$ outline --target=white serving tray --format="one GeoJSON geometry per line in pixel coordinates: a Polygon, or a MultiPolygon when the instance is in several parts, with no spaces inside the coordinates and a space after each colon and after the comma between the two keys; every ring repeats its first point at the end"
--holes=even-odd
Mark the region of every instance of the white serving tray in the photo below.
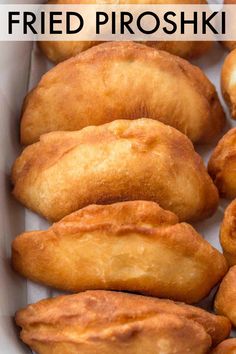
{"type": "MultiPolygon", "coordinates": [[[[30,352],[18,339],[13,319],[16,310],[40,299],[58,294],[58,292],[22,279],[11,270],[10,261],[10,245],[15,236],[24,230],[44,229],[48,227],[48,223],[37,215],[25,209],[11,197],[10,172],[13,161],[20,151],[19,141],[19,120],[22,101],[27,91],[38,82],[42,74],[52,66],[39,51],[36,45],[29,42],[0,42],[0,147],[1,151],[0,158],[0,223],[1,227],[0,236],[0,354],[18,354],[30,352]]],[[[220,71],[226,52],[217,42],[214,48],[209,54],[194,62],[201,67],[209,78],[215,85],[220,96],[220,71]]],[[[224,209],[228,202],[222,200],[219,209],[212,218],[193,225],[212,245],[219,249],[219,226],[223,216],[224,209]]],[[[207,163],[212,146],[201,146],[196,148],[207,163]]],[[[202,302],[201,306],[209,309],[210,298],[202,302]]],[[[236,124],[228,117],[228,128],[236,124]]],[[[28,3],[36,3],[39,1],[28,1],[28,3]]],[[[223,103],[226,112],[229,111],[223,103]]],[[[0,4],[6,1],[0,0],[0,4]]],[[[21,1],[14,1],[15,4],[21,1]]]]}

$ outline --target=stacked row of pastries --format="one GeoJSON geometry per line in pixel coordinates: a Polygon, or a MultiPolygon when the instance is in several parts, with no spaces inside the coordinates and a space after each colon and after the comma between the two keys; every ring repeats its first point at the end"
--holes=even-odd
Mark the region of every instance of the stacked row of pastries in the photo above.
{"type": "MultiPolygon", "coordinates": [[[[75,293],[41,301],[17,312],[16,323],[22,328],[20,338],[38,354],[141,354],[230,353],[236,350],[236,340],[228,338],[233,323],[236,327],[236,200],[227,208],[220,232],[223,254],[210,245],[189,223],[211,217],[218,207],[219,195],[225,198],[236,198],[236,173],[235,162],[236,128],[229,131],[218,143],[206,169],[200,156],[195,152],[193,143],[217,142],[225,124],[225,116],[215,89],[201,70],[187,61],[166,51],[186,57],[193,57],[212,45],[198,42],[136,44],[132,43],[114,43],[46,42],[39,45],[52,61],[63,61],[44,75],[38,85],[27,95],[22,109],[21,130],[21,143],[26,146],[14,165],[12,171],[13,195],[25,206],[54,223],[47,230],[26,232],[16,237],[12,245],[12,263],[14,270],[28,279],[65,291],[75,293]],[[204,299],[223,278],[215,300],[215,315],[193,305],[204,299]]],[[[222,90],[235,119],[236,85],[236,52],[232,51],[226,60],[222,72],[222,90]]],[[[58,0],[52,3],[66,3],[58,0]]]]}

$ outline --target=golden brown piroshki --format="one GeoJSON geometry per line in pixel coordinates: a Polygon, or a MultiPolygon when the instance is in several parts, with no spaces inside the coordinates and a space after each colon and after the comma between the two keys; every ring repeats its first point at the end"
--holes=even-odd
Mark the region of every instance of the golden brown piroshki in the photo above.
{"type": "Polygon", "coordinates": [[[135,295],[102,291],[90,291],[74,295],[68,295],[41,301],[20,311],[16,315],[16,323],[22,328],[21,339],[39,354],[64,353],[77,354],[78,352],[82,354],[108,354],[112,352],[117,354],[126,353],[170,354],[174,353],[179,354],[187,353],[202,354],[207,353],[211,344],[215,345],[227,337],[230,331],[230,323],[226,318],[211,314],[199,308],[167,300],[162,300],[135,295]]]}
{"type": "Polygon", "coordinates": [[[38,282],[64,290],[76,292],[92,289],[115,290],[122,290],[134,292],[191,303],[195,303],[207,296],[213,287],[220,281],[227,271],[228,267],[225,258],[196,232],[188,223],[178,223],[178,218],[172,213],[165,211],[153,202],[134,201],[103,206],[92,205],[70,215],[54,225],[46,231],[34,231],[23,233],[13,241],[12,250],[12,260],[13,268],[22,275],[38,282]]]}
{"type": "Polygon", "coordinates": [[[149,200],[157,202],[160,206],[177,214],[181,221],[202,219],[211,216],[216,210],[218,203],[218,195],[217,190],[207,172],[200,157],[195,151],[189,139],[183,134],[171,127],[150,119],[140,119],[138,120],[124,120],[116,121],[100,126],[91,126],[76,132],[55,132],[41,136],[40,142],[27,147],[16,161],[13,168],[12,179],[14,186],[13,193],[17,199],[27,207],[53,221],[59,220],[70,213],[90,204],[105,204],[127,200],[149,200]]]}
{"type": "Polygon", "coordinates": [[[223,250],[223,252],[230,266],[236,265],[236,200],[234,200],[226,209],[224,215],[223,221],[221,226],[220,235],[220,240],[223,250]]]}
{"type": "Polygon", "coordinates": [[[221,315],[223,315],[230,319],[235,328],[236,326],[236,266],[232,266],[234,267],[231,267],[221,283],[215,299],[215,308],[217,313],[221,315]]]}
{"type": "Polygon", "coordinates": [[[236,49],[235,49],[229,53],[225,60],[222,68],[221,77],[221,85],[222,93],[225,99],[225,100],[229,107],[231,113],[231,117],[236,120],[236,49]]]}
{"type": "Polygon", "coordinates": [[[232,129],[228,131],[218,143],[213,152],[209,161],[208,166],[208,171],[218,189],[221,196],[228,199],[236,198],[236,128],[232,128],[232,129]]]}
{"type": "Polygon", "coordinates": [[[78,130],[90,125],[99,125],[119,119],[135,119],[145,117],[157,120],[174,127],[184,133],[194,142],[209,142],[217,137],[221,131],[225,121],[224,114],[214,87],[199,68],[176,56],[140,44],[129,42],[111,42],[96,46],[56,66],[45,74],[33,91],[28,94],[25,100],[22,113],[21,130],[21,140],[23,144],[30,144],[39,140],[40,135],[53,131],[78,130]]]}

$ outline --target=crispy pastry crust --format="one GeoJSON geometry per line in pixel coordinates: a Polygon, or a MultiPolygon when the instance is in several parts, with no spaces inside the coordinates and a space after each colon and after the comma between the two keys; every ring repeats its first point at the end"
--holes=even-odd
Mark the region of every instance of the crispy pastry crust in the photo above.
{"type": "Polygon", "coordinates": [[[107,204],[118,201],[131,200],[151,200],[157,202],[165,209],[173,211],[183,220],[190,220],[202,219],[213,214],[218,204],[218,193],[207,172],[200,157],[195,152],[191,143],[188,138],[176,130],[159,122],[149,119],[115,121],[98,127],[89,127],[77,132],[55,132],[42,136],[40,142],[26,148],[14,164],[12,175],[15,197],[29,208],[54,221],[59,220],[70,213],[90,204],[107,204]]]}
{"type": "Polygon", "coordinates": [[[236,119],[236,49],[235,49],[229,53],[225,60],[222,68],[221,79],[221,85],[222,93],[228,106],[229,106],[231,113],[233,119],[236,119]]]}
{"type": "MultiPolygon", "coordinates": [[[[103,42],[93,41],[85,41],[81,42],[77,41],[74,42],[70,41],[41,41],[37,43],[46,57],[51,61],[57,64],[68,59],[77,55],[84,51],[89,49],[94,46],[101,44],[103,42]]],[[[212,42],[204,41],[171,41],[163,42],[165,41],[155,42],[149,41],[147,42],[139,42],[140,44],[144,44],[155,49],[162,50],[174,55],[187,59],[195,59],[205,54],[212,48],[212,42]]],[[[147,2],[150,3],[150,1],[147,2]]]]}
{"type": "Polygon", "coordinates": [[[231,267],[220,285],[215,301],[215,308],[218,314],[224,315],[225,316],[230,319],[230,320],[235,327],[236,327],[236,266],[232,266],[234,267],[231,267]]]}
{"type": "Polygon", "coordinates": [[[184,133],[194,142],[208,142],[215,138],[222,129],[225,121],[224,114],[214,87],[199,68],[180,58],[163,51],[159,51],[140,44],[129,42],[114,42],[98,45],[58,65],[43,76],[39,84],[25,99],[22,115],[21,128],[21,139],[23,144],[30,144],[39,140],[40,135],[51,131],[78,130],[89,125],[100,125],[118,119],[134,119],[145,117],[157,120],[174,127],[184,133]]]}
{"type": "Polygon", "coordinates": [[[211,339],[200,325],[195,322],[188,320],[184,323],[183,319],[171,314],[157,314],[151,319],[143,319],[116,325],[110,328],[101,329],[97,332],[95,331],[79,334],[76,326],[66,325],[66,336],[60,328],[60,334],[52,328],[49,335],[41,334],[45,326],[35,335],[35,330],[30,330],[29,335],[33,339],[22,336],[23,341],[39,354],[102,354],[108,354],[112,353],[121,354],[141,354],[144,352],[150,354],[154,353],[159,354],[172,354],[174,352],[178,354],[187,353],[202,354],[207,353],[211,345],[211,339]]]}
{"type": "Polygon", "coordinates": [[[50,228],[46,231],[34,231],[22,234],[14,240],[12,247],[12,263],[15,270],[24,276],[36,281],[64,290],[76,292],[91,289],[124,290],[182,301],[189,303],[196,303],[206,296],[227,272],[227,266],[225,258],[197,233],[189,224],[179,223],[174,215],[159,208],[155,203],[137,201],[116,204],[107,206],[90,206],[72,214],[50,228]],[[128,214],[128,218],[123,215],[128,214]]]}
{"type": "MultiPolygon", "coordinates": [[[[86,41],[82,42],[56,41],[44,42],[40,41],[42,42],[38,42],[39,47],[49,60],[57,64],[61,62],[77,55],[84,51],[102,43],[102,42],[92,42],[86,41]]],[[[187,42],[182,41],[154,42],[149,41],[147,42],[139,42],[140,44],[144,44],[155,49],[162,50],[186,59],[194,59],[199,57],[205,54],[212,48],[212,42],[189,41],[187,42]]]]}
{"type": "Polygon", "coordinates": [[[236,128],[232,128],[234,129],[229,130],[218,143],[209,161],[208,167],[208,171],[218,189],[221,196],[228,199],[236,198],[236,128]]]}
{"type": "Polygon", "coordinates": [[[235,265],[236,265],[236,200],[234,200],[227,208],[225,211],[224,218],[221,226],[220,239],[224,254],[230,266],[235,265]]]}
{"type": "Polygon", "coordinates": [[[236,352],[236,338],[230,338],[232,339],[228,339],[219,344],[211,353],[212,354],[235,354],[236,352]]]}
{"type": "Polygon", "coordinates": [[[127,353],[170,354],[175,353],[179,354],[188,353],[207,353],[211,343],[210,337],[214,346],[229,335],[230,327],[229,321],[225,318],[208,313],[204,310],[180,303],[175,303],[169,300],[162,300],[122,293],[115,293],[104,291],[90,291],[74,295],[69,295],[41,301],[20,311],[16,315],[16,323],[22,328],[21,339],[32,348],[41,354],[68,353],[72,354],[76,353],[87,354],[127,353]]]}
{"type": "MultiPolygon", "coordinates": [[[[46,56],[53,62],[58,63],[78,54],[94,46],[103,43],[96,41],[70,41],[72,42],[64,41],[39,41],[39,46],[46,56]]],[[[148,41],[142,43],[157,49],[164,50],[178,56],[189,59],[199,57],[207,52],[212,46],[212,42],[200,41],[199,42],[193,41],[168,41],[152,42],[148,41]]],[[[169,4],[167,3],[176,4],[207,4],[204,0],[156,0],[120,0],[116,1],[112,0],[107,0],[105,1],[100,1],[103,4],[141,4],[169,4]]],[[[88,0],[54,0],[47,2],[50,4],[84,4],[99,3],[99,1],[88,0]]]]}

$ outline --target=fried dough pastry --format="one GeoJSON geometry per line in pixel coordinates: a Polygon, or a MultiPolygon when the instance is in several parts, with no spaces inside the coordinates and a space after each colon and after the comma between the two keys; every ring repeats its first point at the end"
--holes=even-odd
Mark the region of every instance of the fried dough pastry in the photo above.
{"type": "Polygon", "coordinates": [[[41,301],[20,311],[16,315],[16,323],[22,328],[21,339],[39,354],[79,354],[108,354],[112,353],[121,354],[144,354],[160,354],[207,353],[211,343],[215,345],[229,335],[230,323],[226,318],[211,314],[201,309],[168,300],[161,300],[135,295],[102,291],[88,291],[74,295],[68,295],[41,301]]]}
{"type": "Polygon", "coordinates": [[[236,354],[236,338],[230,338],[232,339],[228,339],[219,344],[211,353],[212,354],[236,354]]]}
{"type": "Polygon", "coordinates": [[[208,167],[208,171],[218,189],[221,196],[228,199],[236,198],[236,127],[227,132],[219,142],[214,150],[212,155],[209,161],[208,167]]]}
{"type": "Polygon", "coordinates": [[[127,200],[149,200],[157,202],[165,209],[175,212],[181,220],[197,220],[208,217],[214,213],[218,204],[218,193],[203,164],[202,160],[195,152],[191,143],[187,137],[173,128],[156,121],[148,119],[141,119],[133,121],[125,120],[116,121],[100,126],[87,127],[80,131],[74,132],[55,132],[42,136],[40,142],[26,148],[14,164],[12,175],[15,197],[29,208],[41,214],[50,220],[57,221],[74,211],[91,204],[105,204],[127,200]]]}
{"type": "Polygon", "coordinates": [[[223,221],[221,226],[220,239],[224,254],[230,266],[235,265],[236,265],[236,200],[235,200],[226,208],[223,221]]]}
{"type": "Polygon", "coordinates": [[[211,338],[200,325],[195,322],[183,319],[171,314],[157,314],[151,319],[143,319],[130,322],[126,324],[119,324],[114,327],[89,331],[86,329],[85,333],[81,333],[76,324],[63,324],[58,327],[63,328],[63,332],[58,333],[57,326],[51,327],[43,325],[36,334],[34,329],[30,328],[26,335],[22,335],[23,342],[27,343],[37,354],[109,354],[113,353],[118,354],[143,354],[145,350],[145,354],[181,354],[186,353],[203,354],[208,353],[211,345],[211,338]],[[50,335],[46,334],[45,330],[50,330],[50,335]]]}
{"type": "Polygon", "coordinates": [[[233,119],[236,119],[236,49],[235,49],[229,53],[225,60],[222,68],[221,79],[221,83],[222,93],[228,106],[229,106],[231,113],[233,119]]]}
{"type": "Polygon", "coordinates": [[[232,266],[234,267],[231,267],[221,283],[215,300],[215,308],[217,313],[221,315],[223,315],[230,319],[230,320],[235,327],[236,327],[236,266],[232,266]]]}
{"type": "MultiPolygon", "coordinates": [[[[94,46],[101,44],[103,42],[93,41],[64,41],[41,41],[37,43],[46,57],[51,61],[55,63],[59,63],[77,55],[86,50],[94,46]]],[[[200,57],[210,50],[212,46],[212,42],[204,41],[166,41],[155,42],[149,41],[147,42],[139,42],[155,49],[162,50],[170,53],[177,56],[188,59],[194,59],[200,57]]],[[[156,3],[159,4],[159,1],[156,3]]]]}
{"type": "Polygon", "coordinates": [[[39,84],[25,99],[22,115],[21,128],[21,140],[24,145],[30,144],[38,140],[41,134],[53,131],[72,130],[78,130],[86,126],[103,124],[118,119],[136,119],[144,116],[157,120],[174,127],[184,133],[194,142],[208,142],[217,136],[224,124],[224,114],[214,87],[199,68],[182,59],[163,51],[158,51],[154,49],[137,43],[125,42],[120,43],[116,42],[98,45],[81,54],[58,65],[43,76],[39,84]]]}
{"type": "MultiPolygon", "coordinates": [[[[39,41],[39,46],[45,55],[52,61],[56,63],[63,61],[84,51],[103,42],[93,41],[39,41]]],[[[166,41],[154,42],[148,41],[142,43],[157,49],[165,50],[173,54],[189,59],[198,57],[206,53],[212,46],[212,42],[200,41],[166,41]]],[[[167,4],[206,4],[205,0],[107,0],[103,1],[87,0],[53,0],[48,2],[48,4],[55,4],[59,5],[64,4],[100,4],[98,3],[107,4],[150,4],[154,5],[167,4]]]]}
{"type": "Polygon", "coordinates": [[[206,296],[215,285],[220,281],[227,271],[227,264],[225,258],[196,232],[189,224],[179,223],[175,215],[160,208],[153,202],[135,201],[104,206],[90,206],[66,217],[46,231],[35,231],[23,233],[15,239],[12,245],[12,260],[13,268],[22,275],[30,279],[59,289],[77,292],[92,289],[123,290],[172,299],[189,303],[196,303],[206,296]]]}

